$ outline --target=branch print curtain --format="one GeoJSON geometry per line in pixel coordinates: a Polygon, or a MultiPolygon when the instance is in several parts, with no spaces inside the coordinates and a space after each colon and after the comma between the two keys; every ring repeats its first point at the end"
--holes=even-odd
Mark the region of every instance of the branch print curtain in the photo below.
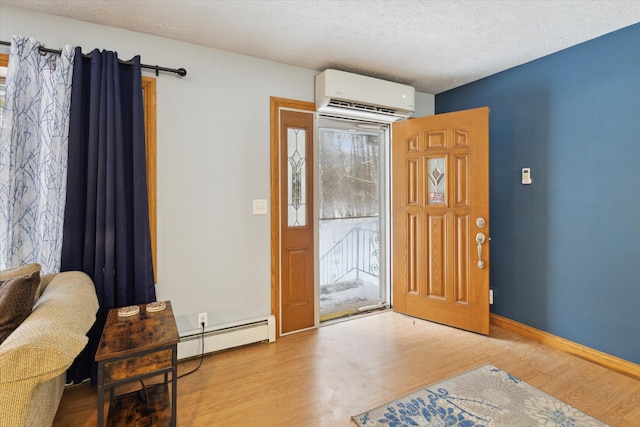
{"type": "Polygon", "coordinates": [[[69,172],[61,271],[82,270],[93,279],[100,304],[96,322],[89,334],[89,343],[68,371],[68,381],[78,383],[90,375],[95,384],[97,370],[93,360],[108,311],[112,308],[155,301],[155,290],[152,261],[148,208],[143,98],[140,62],[138,55],[132,60],[133,65],[121,64],[115,52],[95,50],[85,57],[77,47],[74,66],[69,143],[69,172]]]}
{"type": "Polygon", "coordinates": [[[40,43],[30,38],[13,36],[11,45],[2,122],[0,126],[0,270],[32,262],[41,263],[43,272],[59,272],[63,233],[63,221],[65,206],[68,132],[74,54],[72,46],[65,46],[60,54],[42,54],[38,49],[40,43]]]}

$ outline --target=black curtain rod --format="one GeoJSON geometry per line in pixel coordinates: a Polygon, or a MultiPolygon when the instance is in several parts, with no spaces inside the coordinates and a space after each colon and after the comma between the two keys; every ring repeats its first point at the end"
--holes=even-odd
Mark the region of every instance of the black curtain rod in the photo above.
{"type": "MultiPolygon", "coordinates": [[[[158,65],[152,65],[140,64],[141,68],[143,68],[155,70],[157,76],[160,71],[167,72],[175,73],[182,77],[186,76],[187,72],[186,69],[182,68],[175,69],[157,66],[158,65]]],[[[43,46],[39,46],[39,52],[61,54],[61,50],[50,49],[43,46]]],[[[133,65],[133,61],[127,61],[119,60],[120,64],[133,65]]],[[[4,41],[0,40],[0,45],[5,45],[10,46],[11,42],[4,41]]],[[[91,57],[87,54],[84,54],[84,57],[91,57]]]]}

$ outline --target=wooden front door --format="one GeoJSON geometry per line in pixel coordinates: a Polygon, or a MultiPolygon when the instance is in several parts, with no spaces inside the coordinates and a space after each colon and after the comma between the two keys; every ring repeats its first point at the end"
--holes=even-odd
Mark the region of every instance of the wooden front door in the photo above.
{"type": "Polygon", "coordinates": [[[314,264],[313,181],[313,114],[304,112],[283,110],[280,113],[280,165],[280,202],[281,274],[280,283],[281,333],[287,333],[313,327],[316,323],[315,305],[314,264]]]}
{"type": "Polygon", "coordinates": [[[488,335],[489,327],[489,108],[477,109],[407,120],[392,125],[392,183],[393,235],[392,270],[393,310],[409,315],[488,335]]]}

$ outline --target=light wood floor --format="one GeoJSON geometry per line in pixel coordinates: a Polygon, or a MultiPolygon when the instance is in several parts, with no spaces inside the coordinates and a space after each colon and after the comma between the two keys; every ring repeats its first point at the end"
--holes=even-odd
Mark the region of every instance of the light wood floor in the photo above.
{"type": "MultiPolygon", "coordinates": [[[[275,427],[332,427],[351,426],[350,416],[366,411],[424,386],[486,363],[491,363],[536,387],[613,426],[640,426],[640,381],[631,378],[493,326],[490,338],[423,321],[387,311],[280,338],[276,342],[251,345],[206,356],[202,368],[178,381],[178,426],[275,427]]],[[[86,384],[66,388],[53,426],[96,426],[96,389],[86,384]]],[[[179,363],[179,374],[191,370],[199,360],[193,359],[179,363]]]]}

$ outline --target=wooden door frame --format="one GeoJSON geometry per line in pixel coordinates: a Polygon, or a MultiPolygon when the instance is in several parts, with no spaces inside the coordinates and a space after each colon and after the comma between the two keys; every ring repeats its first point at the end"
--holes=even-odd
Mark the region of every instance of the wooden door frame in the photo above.
{"type": "Polygon", "coordinates": [[[279,110],[283,108],[302,111],[315,112],[315,104],[311,102],[300,101],[283,98],[271,97],[270,100],[270,195],[271,237],[271,314],[274,315],[276,323],[275,327],[276,333],[276,338],[280,337],[280,283],[281,271],[280,206],[280,171],[279,110]]]}

